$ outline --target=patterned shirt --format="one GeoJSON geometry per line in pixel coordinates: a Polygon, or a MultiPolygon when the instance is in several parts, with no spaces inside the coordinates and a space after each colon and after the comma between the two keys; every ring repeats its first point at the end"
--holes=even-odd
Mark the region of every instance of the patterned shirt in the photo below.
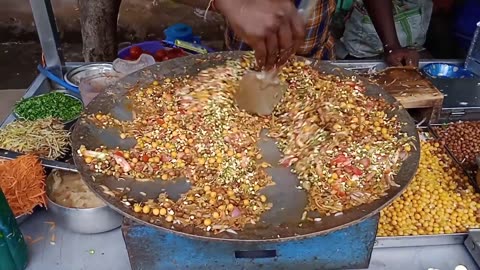
{"type": "MultiPolygon", "coordinates": [[[[331,21],[336,7],[336,0],[320,0],[312,12],[311,16],[306,24],[306,34],[305,41],[302,46],[298,49],[297,54],[298,55],[324,60],[331,60],[335,58],[334,46],[335,42],[334,38],[331,35],[329,30],[331,21]]],[[[228,50],[251,50],[249,46],[242,41],[230,28],[227,21],[227,27],[225,33],[225,42],[228,50]]],[[[297,8],[301,0],[294,0],[297,8]]]]}

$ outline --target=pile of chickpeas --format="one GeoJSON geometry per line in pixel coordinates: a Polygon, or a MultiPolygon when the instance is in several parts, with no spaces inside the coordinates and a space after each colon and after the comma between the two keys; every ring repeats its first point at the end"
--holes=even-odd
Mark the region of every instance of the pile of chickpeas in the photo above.
{"type": "Polygon", "coordinates": [[[412,182],[399,198],[381,212],[378,236],[396,236],[419,235],[446,234],[466,232],[468,228],[480,228],[480,195],[474,192],[473,187],[468,183],[468,179],[446,153],[440,143],[431,140],[421,142],[421,156],[418,170],[412,182]]]}

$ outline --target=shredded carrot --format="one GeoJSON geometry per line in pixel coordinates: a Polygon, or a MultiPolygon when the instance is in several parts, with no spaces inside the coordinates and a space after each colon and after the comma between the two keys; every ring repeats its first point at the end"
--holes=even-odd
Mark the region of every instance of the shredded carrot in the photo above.
{"type": "Polygon", "coordinates": [[[32,155],[25,155],[13,160],[0,162],[0,187],[5,195],[11,209],[16,216],[24,214],[31,213],[36,206],[45,206],[45,181],[46,177],[44,169],[37,158],[32,155]]]}
{"type": "Polygon", "coordinates": [[[56,226],[55,222],[49,222],[47,221],[43,223],[50,225],[50,227],[49,231],[50,231],[54,230],[56,226]]]}
{"type": "Polygon", "coordinates": [[[31,240],[29,244],[32,245],[44,239],[44,237],[39,237],[33,240],[31,240]]]}

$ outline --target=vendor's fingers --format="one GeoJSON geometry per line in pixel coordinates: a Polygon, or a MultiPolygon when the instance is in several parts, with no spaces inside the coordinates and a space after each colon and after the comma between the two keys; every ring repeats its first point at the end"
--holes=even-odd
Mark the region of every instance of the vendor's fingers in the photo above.
{"type": "Polygon", "coordinates": [[[278,31],[278,38],[280,50],[279,55],[278,61],[276,64],[281,66],[282,65],[286,62],[293,53],[294,43],[293,37],[291,29],[289,25],[278,31]]]}
{"type": "Polygon", "coordinates": [[[304,42],[305,38],[306,25],[306,21],[303,18],[303,17],[297,14],[296,16],[291,16],[290,23],[294,48],[295,52],[304,42]]]}
{"type": "Polygon", "coordinates": [[[387,61],[390,66],[403,66],[402,60],[404,60],[400,57],[397,57],[393,55],[391,55],[387,57],[387,61]]]}
{"type": "Polygon", "coordinates": [[[263,40],[255,43],[254,42],[252,46],[251,44],[252,49],[255,51],[255,57],[259,68],[263,68],[265,65],[266,64],[267,50],[265,42],[263,40]]]}
{"type": "Polygon", "coordinates": [[[278,34],[274,33],[266,37],[266,44],[267,54],[265,66],[266,70],[269,70],[273,68],[277,62],[279,53],[279,45],[277,35],[278,34]]]}
{"type": "Polygon", "coordinates": [[[407,56],[406,63],[409,66],[418,67],[419,63],[419,58],[417,53],[416,52],[412,52],[407,56]]]}

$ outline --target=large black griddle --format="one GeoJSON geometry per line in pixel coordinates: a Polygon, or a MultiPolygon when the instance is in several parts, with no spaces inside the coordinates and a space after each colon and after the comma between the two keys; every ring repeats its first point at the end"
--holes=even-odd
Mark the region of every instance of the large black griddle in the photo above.
{"type": "MultiPolygon", "coordinates": [[[[395,180],[401,187],[391,187],[386,196],[371,203],[345,211],[341,215],[323,216],[321,221],[301,221],[307,199],[304,191],[297,189],[298,181],[288,168],[274,167],[269,171],[277,185],[262,190],[273,204],[273,208],[265,213],[256,225],[249,225],[237,234],[227,233],[215,234],[191,227],[182,228],[162,220],[150,223],[152,216],[135,213],[121,202],[120,198],[110,196],[104,192],[106,187],[112,190],[127,187],[131,189],[127,195],[139,199],[156,198],[163,190],[175,199],[190,186],[185,180],[140,182],[131,179],[119,180],[114,177],[92,173],[82,158],[75,154],[74,160],[78,170],[89,187],[111,207],[128,218],[163,230],[193,238],[230,241],[275,241],[317,236],[353,225],[374,215],[398,197],[414,176],[418,166],[420,154],[420,148],[417,131],[413,120],[405,109],[401,108],[388,114],[396,114],[399,120],[405,124],[402,129],[410,136],[415,137],[415,148],[404,162],[395,180]],[[140,192],[148,194],[144,197],[140,192]]],[[[134,145],[135,141],[119,139],[119,130],[98,128],[87,119],[86,115],[97,113],[110,113],[117,118],[126,120],[132,117],[131,109],[126,98],[127,90],[134,86],[147,86],[153,81],[171,77],[197,74],[200,70],[224,64],[226,60],[239,58],[244,54],[240,52],[223,52],[204,55],[197,55],[180,58],[157,64],[127,76],[96,97],[85,109],[85,113],[76,124],[72,134],[72,146],[74,153],[84,144],[89,150],[103,145],[128,149],[134,145]]],[[[266,161],[275,161],[281,158],[273,140],[262,139],[259,144],[266,161]]],[[[342,76],[353,76],[353,73],[323,62],[317,61],[310,64],[316,69],[327,74],[342,76]]],[[[393,104],[395,99],[378,86],[366,82],[367,95],[382,98],[393,104]]]]}

